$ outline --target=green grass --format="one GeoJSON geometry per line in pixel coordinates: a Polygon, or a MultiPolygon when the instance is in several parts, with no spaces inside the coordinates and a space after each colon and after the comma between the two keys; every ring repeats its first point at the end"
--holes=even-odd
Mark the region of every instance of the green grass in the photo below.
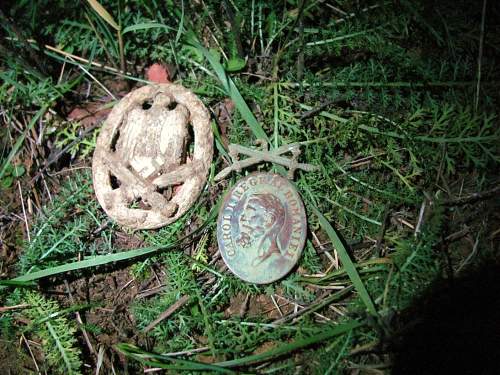
{"type": "MultiPolygon", "coordinates": [[[[480,10],[465,4],[449,6],[440,3],[430,15],[422,2],[372,3],[360,6],[354,1],[335,2],[336,11],[321,1],[276,3],[232,1],[216,2],[122,2],[102,1],[105,13],[95,0],[83,9],[77,5],[21,2],[9,11],[22,33],[84,59],[77,60],[54,50],[20,42],[7,23],[1,34],[10,53],[1,56],[0,105],[10,125],[0,130],[0,181],[12,165],[23,166],[25,174],[10,177],[9,191],[20,188],[38,206],[26,218],[31,240],[24,243],[16,265],[17,276],[0,279],[2,305],[30,304],[29,308],[9,311],[0,316],[3,337],[24,336],[43,345],[34,349],[47,372],[89,372],[82,362],[97,366],[98,356],[87,355],[81,328],[87,327],[94,344],[109,353],[116,349],[126,357],[130,372],[143,372],[143,365],[163,368],[173,373],[343,373],[354,367],[387,366],[384,355],[352,351],[380,344],[393,333],[391,317],[406,309],[437,280],[451,276],[465,264],[473,265],[491,255],[487,250],[491,240],[493,204],[475,216],[474,205],[446,206],[443,201],[490,189],[498,183],[494,174],[499,162],[498,94],[493,83],[500,81],[494,53],[483,58],[478,110],[476,100],[480,10]],[[235,104],[225,135],[215,117],[216,149],[211,176],[222,170],[228,157],[222,139],[252,147],[257,139],[265,139],[273,149],[294,142],[302,143],[301,161],[319,166],[318,172],[297,172],[294,181],[306,204],[308,219],[308,240],[298,265],[287,278],[267,286],[254,286],[237,279],[218,262],[215,223],[220,197],[237,179],[256,169],[285,173],[284,168],[270,163],[232,174],[223,184],[209,183],[196,205],[178,221],[160,230],[128,232],[110,222],[94,199],[90,173],[65,171],[62,178],[57,163],[43,170],[44,179],[31,180],[43,166],[51,148],[69,146],[70,166],[89,164],[96,133],[81,136],[82,124],[64,122],[65,111],[82,103],[82,86],[90,87],[88,101],[98,101],[114,90],[109,81],[121,79],[143,83],[143,68],[156,61],[168,63],[177,70],[176,82],[194,90],[211,109],[228,97],[235,104]],[[123,336],[109,328],[85,323],[77,332],[73,326],[74,315],[83,305],[62,297],[57,303],[47,294],[62,281],[93,274],[104,274],[113,269],[125,269],[136,284],[152,282],[162,289],[152,297],[138,298],[124,306],[136,326],[123,336]],[[189,301],[147,333],[143,329],[186,294],[189,301]],[[465,222],[476,244],[471,256],[467,240],[448,243],[446,237],[463,229],[465,222]],[[42,76],[28,56],[30,48],[43,56],[54,71],[42,76]],[[103,335],[121,338],[114,349],[100,341],[103,335]],[[123,246],[123,237],[144,243],[140,248],[123,246]],[[42,142],[34,155],[37,134],[42,142]],[[421,216],[422,202],[428,203],[421,216]]],[[[110,360],[119,372],[124,365],[112,355],[101,364],[109,370],[110,360]]],[[[500,36],[491,31],[484,38],[485,46],[494,46],[500,36]]],[[[5,207],[13,207],[8,193],[5,207]]]]}

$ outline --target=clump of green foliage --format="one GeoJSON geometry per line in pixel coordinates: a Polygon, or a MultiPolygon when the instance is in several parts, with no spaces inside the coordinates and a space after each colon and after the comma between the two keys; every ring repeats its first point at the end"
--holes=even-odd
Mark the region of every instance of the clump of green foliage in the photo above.
{"type": "Polygon", "coordinates": [[[84,158],[90,157],[95,148],[98,134],[99,134],[99,128],[94,129],[88,135],[82,134],[81,127],[78,121],[71,121],[63,124],[55,131],[55,145],[62,150],[63,149],[67,148],[71,157],[74,158],[78,155],[79,157],[84,158]]]}
{"type": "MultiPolygon", "coordinates": [[[[15,179],[23,176],[25,172],[25,170],[24,166],[14,166],[10,163],[9,163],[6,168],[4,172],[4,174],[1,180],[0,181],[0,186],[4,189],[11,187],[14,182],[15,179]]],[[[0,165],[4,165],[3,160],[0,159],[0,165]]]]}
{"type": "Polygon", "coordinates": [[[97,202],[93,197],[90,173],[78,173],[62,183],[60,192],[54,197],[52,202],[45,206],[39,215],[32,229],[32,241],[27,243],[26,247],[19,260],[19,273],[24,274],[68,262],[69,257],[75,259],[79,255],[93,255],[113,252],[112,241],[112,228],[103,230],[96,236],[91,235],[93,231],[106,224],[107,219],[98,206],[97,202]]]}
{"type": "MultiPolygon", "coordinates": [[[[445,276],[443,255],[439,250],[451,219],[440,197],[478,191],[496,184],[493,173],[499,161],[498,96],[487,82],[498,80],[498,69],[485,57],[482,81],[478,85],[477,65],[479,25],[478,6],[439,3],[429,15],[424,2],[366,3],[344,0],[331,7],[323,2],[290,1],[284,3],[217,1],[191,2],[160,7],[155,2],[103,1],[108,16],[89,2],[82,12],[79,6],[57,4],[67,17],[36,21],[45,2],[38,8],[21,1],[10,10],[13,15],[27,10],[26,29],[36,29],[61,50],[110,65],[92,76],[84,72],[95,68],[45,50],[48,58],[76,66],[79,70],[56,84],[54,78],[41,77],[36,70],[22,69],[12,54],[3,59],[10,70],[1,73],[0,101],[10,108],[19,105],[25,108],[54,100],[83,79],[93,82],[111,75],[142,81],[142,67],[159,60],[175,66],[177,81],[191,88],[212,108],[229,97],[234,107],[223,135],[215,119],[217,155],[210,176],[228,160],[223,140],[252,147],[257,139],[266,137],[271,148],[294,142],[302,142],[302,160],[320,167],[316,173],[297,172],[295,181],[307,208],[310,235],[297,269],[284,279],[267,287],[250,285],[230,275],[216,263],[214,222],[208,224],[203,235],[192,239],[190,257],[186,246],[133,263],[130,271],[140,282],[150,278],[150,265],[160,268],[163,291],[151,298],[135,300],[131,307],[139,332],[151,340],[150,353],[123,351],[130,357],[143,362],[146,357],[172,371],[223,371],[234,368],[263,373],[309,373],[328,374],[387,366],[383,354],[352,354],[359,348],[375,348],[389,331],[392,315],[409,307],[434,281],[445,276]],[[235,313],[235,305],[264,296],[270,299],[278,295],[290,302],[269,309],[292,308],[295,319],[271,318],[268,312],[256,316],[235,313]],[[183,296],[190,296],[187,303],[147,332],[143,330],[183,296]],[[182,362],[157,353],[183,352],[201,348],[199,357],[185,355],[182,362]],[[317,210],[333,225],[338,241],[322,226],[317,210]],[[420,207],[431,197],[433,206],[420,217],[420,207]],[[125,63],[128,75],[115,72],[125,63]],[[214,367],[205,367],[198,362],[214,362],[214,367]],[[322,335],[340,328],[339,334],[322,335]]],[[[62,264],[81,255],[114,253],[112,230],[102,230],[97,237],[89,235],[106,220],[93,199],[89,175],[76,175],[69,179],[53,202],[47,205],[33,226],[32,240],[25,248],[19,264],[20,274],[62,264]]],[[[211,181],[199,204],[177,222],[159,230],[133,233],[148,245],[166,247],[209,218],[211,195],[221,192],[211,181]]],[[[77,139],[77,124],[57,128],[58,146],[67,146],[77,139]]],[[[77,145],[71,151],[85,158],[92,149],[93,140],[77,145]]],[[[55,315],[58,307],[36,294],[29,294],[32,304],[46,305],[55,315]]],[[[281,172],[278,167],[268,164],[256,168],[281,172]]],[[[231,176],[228,186],[247,171],[231,176]]],[[[68,350],[75,343],[67,336],[68,350]]]]}
{"type": "Polygon", "coordinates": [[[76,340],[75,335],[76,329],[68,320],[65,316],[61,315],[59,306],[55,301],[48,299],[39,293],[27,291],[23,295],[23,301],[31,306],[23,312],[31,322],[31,332],[41,343],[45,357],[46,363],[52,373],[59,374],[80,374],[81,366],[81,353],[76,340]]]}
{"type": "Polygon", "coordinates": [[[82,354],[76,338],[76,328],[67,316],[67,312],[61,309],[57,302],[36,291],[24,290],[18,290],[10,295],[8,301],[10,305],[22,304],[27,306],[23,310],[6,312],[0,319],[2,336],[7,339],[14,334],[24,334],[30,339],[40,342],[40,350],[43,355],[43,360],[40,365],[40,371],[46,371],[56,374],[81,374],[82,363],[81,358],[82,354]],[[14,324],[20,317],[28,326],[21,328],[14,324]]]}
{"type": "Polygon", "coordinates": [[[388,281],[389,285],[384,287],[388,290],[381,305],[385,308],[396,310],[403,310],[409,307],[416,297],[421,295],[439,278],[444,277],[444,273],[446,261],[443,255],[439,256],[439,246],[442,241],[443,222],[445,218],[445,211],[443,207],[437,203],[418,238],[394,238],[395,250],[392,256],[394,271],[394,278],[388,281]]]}
{"type": "Polygon", "coordinates": [[[171,352],[180,351],[193,348],[193,343],[190,337],[198,332],[203,332],[203,320],[200,318],[201,314],[200,309],[196,301],[196,291],[198,287],[196,283],[194,275],[184,255],[178,252],[172,252],[164,255],[163,260],[166,272],[166,280],[168,288],[158,296],[146,301],[142,300],[138,300],[133,306],[134,315],[137,321],[138,327],[141,331],[163,312],[182,296],[187,295],[196,302],[192,303],[188,303],[186,307],[177,312],[175,320],[167,319],[161,322],[152,329],[149,335],[157,340],[158,344],[158,349],[162,352],[171,352]]]}

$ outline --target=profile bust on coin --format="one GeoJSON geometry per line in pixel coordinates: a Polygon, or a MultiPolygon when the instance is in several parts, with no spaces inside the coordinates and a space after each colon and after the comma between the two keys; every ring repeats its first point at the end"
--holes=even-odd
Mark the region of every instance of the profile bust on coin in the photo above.
{"type": "Polygon", "coordinates": [[[217,231],[219,247],[223,258],[231,271],[244,280],[260,284],[269,283],[279,279],[284,276],[294,267],[300,256],[306,237],[306,219],[304,206],[297,191],[289,181],[280,175],[268,173],[254,173],[239,181],[228,193],[219,214],[217,231]]]}

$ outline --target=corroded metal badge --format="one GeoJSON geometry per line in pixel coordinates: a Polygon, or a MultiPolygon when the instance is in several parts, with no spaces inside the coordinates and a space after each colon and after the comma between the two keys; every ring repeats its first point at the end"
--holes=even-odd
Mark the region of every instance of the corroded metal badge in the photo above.
{"type": "Polygon", "coordinates": [[[187,211],[197,199],[205,184],[213,153],[213,136],[210,124],[210,116],[202,101],[186,88],[173,84],[147,85],[131,92],[116,104],[106,121],[98,137],[92,165],[94,186],[97,199],[107,214],[121,225],[134,229],[149,229],[162,227],[175,221],[187,211]]]}
{"type": "Polygon", "coordinates": [[[270,173],[254,173],[239,181],[229,192],[226,197],[219,213],[217,228],[218,245],[223,258],[231,271],[243,280],[254,283],[263,284],[275,281],[286,275],[294,266],[300,257],[306,238],[306,219],[305,208],[299,195],[294,186],[285,178],[279,175],[270,173]]]}

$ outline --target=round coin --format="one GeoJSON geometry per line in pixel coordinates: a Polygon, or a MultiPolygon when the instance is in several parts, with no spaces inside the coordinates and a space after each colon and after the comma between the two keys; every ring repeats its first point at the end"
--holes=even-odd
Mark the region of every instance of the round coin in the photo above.
{"type": "Polygon", "coordinates": [[[295,187],[286,179],[280,175],[269,173],[254,173],[240,180],[227,194],[219,213],[217,225],[217,235],[219,248],[224,261],[232,272],[245,281],[260,284],[270,283],[279,279],[288,274],[295,265],[300,257],[305,242],[307,225],[304,205],[295,187]]]}

